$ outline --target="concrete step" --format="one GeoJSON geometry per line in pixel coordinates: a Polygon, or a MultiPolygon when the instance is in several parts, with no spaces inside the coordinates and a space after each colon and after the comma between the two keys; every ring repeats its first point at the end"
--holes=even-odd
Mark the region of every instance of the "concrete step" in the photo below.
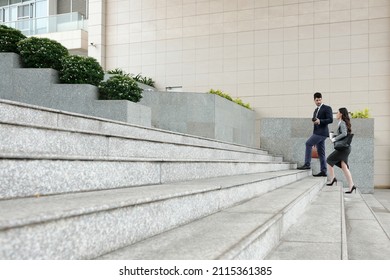
{"type": "Polygon", "coordinates": [[[251,160],[281,162],[283,158],[261,153],[255,153],[231,149],[226,149],[215,147],[200,146],[195,144],[177,143],[152,140],[145,140],[128,136],[115,136],[108,134],[56,128],[41,126],[26,125],[17,123],[0,121],[0,152],[3,157],[16,155],[19,157],[25,156],[31,158],[35,155],[40,156],[55,156],[59,157],[78,156],[94,158],[98,157],[127,159],[132,158],[178,159],[210,159],[226,160],[231,159],[238,160],[251,160]]]}
{"type": "MultiPolygon", "coordinates": [[[[284,232],[289,225],[294,222],[296,215],[304,209],[304,204],[311,200],[321,185],[322,179],[309,178],[297,183],[292,183],[309,175],[309,171],[286,170],[281,171],[195,180],[184,182],[100,191],[93,191],[70,194],[55,195],[43,197],[0,200],[0,259],[91,259],[130,245],[152,236],[185,224],[254,198],[260,196],[258,200],[253,200],[247,204],[230,209],[225,213],[238,212],[235,214],[243,223],[245,216],[263,220],[266,216],[269,221],[264,225],[257,224],[259,234],[263,227],[271,227],[270,238],[278,240],[279,231],[284,232]],[[271,191],[286,185],[288,186],[277,191],[271,191]],[[245,205],[253,205],[248,209],[244,209],[245,205]]],[[[245,240],[254,236],[250,235],[245,240]]]]}
{"type": "Polygon", "coordinates": [[[324,184],[325,178],[308,177],[299,181],[290,183],[282,188],[279,188],[247,201],[172,230],[150,238],[130,246],[125,247],[102,256],[98,259],[200,259],[204,260],[211,259],[263,259],[279,241],[281,237],[303,212],[305,208],[313,199],[324,184]]]}
{"type": "Polygon", "coordinates": [[[29,127],[43,129],[49,129],[57,131],[65,131],[79,133],[100,135],[101,136],[110,136],[119,138],[148,141],[154,141],[157,143],[164,143],[190,145],[194,146],[236,151],[264,155],[268,154],[266,151],[251,147],[201,137],[146,127],[95,117],[51,109],[3,99],[0,99],[0,123],[7,125],[17,125],[22,126],[26,129],[29,127]]]}
{"type": "Polygon", "coordinates": [[[343,195],[343,191],[341,187],[334,187],[325,186],[310,206],[308,206],[305,212],[283,237],[278,245],[266,258],[270,260],[335,260],[348,259],[346,237],[346,228],[344,212],[343,195]]]}
{"type": "Polygon", "coordinates": [[[8,101],[0,100],[0,199],[40,195],[49,195],[73,192],[108,189],[183,181],[195,179],[283,170],[294,168],[292,164],[282,162],[282,158],[269,155],[263,150],[187,135],[158,130],[74,114],[8,101]]]}
{"type": "Polygon", "coordinates": [[[227,161],[219,160],[159,160],[142,158],[129,160],[117,159],[111,159],[53,158],[7,158],[0,156],[0,199],[6,199],[42,195],[50,195],[64,193],[109,189],[175,182],[232,175],[249,174],[264,172],[288,170],[297,166],[289,163],[281,163],[231,160],[227,161]]]}
{"type": "Polygon", "coordinates": [[[375,201],[373,196],[367,195],[362,195],[358,188],[358,192],[344,195],[347,227],[348,253],[349,260],[359,260],[363,259],[368,260],[390,260],[390,253],[389,218],[389,211],[376,201],[375,201]]]}
{"type": "Polygon", "coordinates": [[[383,189],[377,188],[379,189],[375,189],[375,194],[361,194],[366,203],[371,209],[384,230],[390,239],[390,189],[383,189]]]}

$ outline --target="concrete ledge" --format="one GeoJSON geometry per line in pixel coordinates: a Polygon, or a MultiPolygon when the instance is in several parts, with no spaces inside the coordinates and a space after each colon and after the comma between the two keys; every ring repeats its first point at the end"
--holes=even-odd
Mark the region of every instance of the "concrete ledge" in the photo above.
{"type": "MultiPolygon", "coordinates": [[[[286,161],[295,162],[299,165],[303,165],[305,150],[305,142],[312,133],[312,125],[310,119],[298,118],[265,118],[261,120],[260,137],[260,142],[261,148],[267,150],[271,153],[277,155],[282,155],[286,161]]],[[[351,119],[354,136],[352,144],[352,150],[349,159],[349,164],[354,182],[362,193],[374,193],[374,119],[351,119]]],[[[345,185],[347,183],[341,169],[335,166],[335,172],[337,179],[345,185]]],[[[326,157],[335,150],[332,144],[328,139],[326,142],[326,157]]],[[[319,161],[315,158],[312,162],[313,173],[319,172],[319,161]]],[[[329,131],[337,131],[337,121],[334,121],[329,127],[329,131]]]]}
{"type": "Polygon", "coordinates": [[[257,143],[255,137],[255,112],[214,94],[204,93],[176,92],[162,92],[144,91],[143,98],[140,103],[152,108],[152,125],[158,128],[220,140],[249,146],[256,147],[257,143]]]}

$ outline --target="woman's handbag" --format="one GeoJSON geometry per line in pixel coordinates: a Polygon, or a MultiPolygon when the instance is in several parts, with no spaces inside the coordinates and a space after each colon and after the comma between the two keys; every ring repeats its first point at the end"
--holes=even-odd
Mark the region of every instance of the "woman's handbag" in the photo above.
{"type": "Polygon", "coordinates": [[[347,136],[335,142],[334,145],[335,150],[341,151],[346,149],[349,148],[352,141],[354,134],[347,134],[347,136]]]}

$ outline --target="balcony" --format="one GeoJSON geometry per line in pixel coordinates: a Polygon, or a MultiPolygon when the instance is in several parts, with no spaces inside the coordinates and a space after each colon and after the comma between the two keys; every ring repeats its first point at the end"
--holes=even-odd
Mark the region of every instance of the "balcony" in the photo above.
{"type": "Polygon", "coordinates": [[[37,18],[21,19],[16,21],[6,22],[4,24],[22,31],[23,34],[27,36],[31,36],[49,33],[62,32],[69,31],[82,30],[87,31],[87,21],[83,15],[77,12],[72,13],[62,14],[52,16],[37,18]]]}

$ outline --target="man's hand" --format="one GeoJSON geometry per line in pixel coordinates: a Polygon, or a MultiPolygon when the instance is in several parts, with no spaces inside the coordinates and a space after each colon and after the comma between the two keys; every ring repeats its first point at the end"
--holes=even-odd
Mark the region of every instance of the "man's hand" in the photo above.
{"type": "Polygon", "coordinates": [[[315,125],[319,125],[320,123],[320,119],[317,118],[314,122],[315,125]]]}

